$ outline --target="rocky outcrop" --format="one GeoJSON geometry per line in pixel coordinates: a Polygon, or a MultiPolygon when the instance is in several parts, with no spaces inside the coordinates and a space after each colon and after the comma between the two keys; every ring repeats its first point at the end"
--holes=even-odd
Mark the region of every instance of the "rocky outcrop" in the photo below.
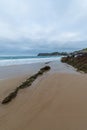
{"type": "Polygon", "coordinates": [[[60,60],[65,63],[69,63],[68,64],[73,66],[74,67],[79,71],[83,71],[83,72],[87,73],[87,54],[85,51],[84,53],[80,53],[73,55],[65,57],[64,57],[60,60]]]}
{"type": "Polygon", "coordinates": [[[6,97],[3,99],[2,104],[6,104],[12,101],[17,95],[19,90],[22,89],[26,88],[32,85],[32,84],[39,76],[43,75],[43,74],[51,69],[50,66],[46,66],[42,68],[41,67],[40,71],[37,71],[39,72],[29,78],[18,87],[6,97]]]}

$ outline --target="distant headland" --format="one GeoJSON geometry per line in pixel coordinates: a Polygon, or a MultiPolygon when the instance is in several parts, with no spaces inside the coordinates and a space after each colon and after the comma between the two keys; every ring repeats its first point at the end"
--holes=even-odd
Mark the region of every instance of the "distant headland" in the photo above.
{"type": "Polygon", "coordinates": [[[51,53],[40,53],[36,56],[66,56],[70,54],[66,52],[53,52],[51,53]]]}

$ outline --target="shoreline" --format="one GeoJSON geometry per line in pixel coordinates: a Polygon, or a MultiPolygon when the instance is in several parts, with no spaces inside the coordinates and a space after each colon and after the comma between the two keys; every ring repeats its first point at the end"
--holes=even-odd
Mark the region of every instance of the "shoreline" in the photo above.
{"type": "MultiPolygon", "coordinates": [[[[43,75],[44,76],[38,77],[38,78],[30,87],[23,90],[20,90],[16,98],[6,105],[3,105],[0,103],[0,129],[2,130],[6,129],[7,130],[25,130],[30,130],[28,129],[35,130],[45,130],[43,129],[49,130],[47,129],[54,130],[52,129],[59,130],[57,129],[63,130],[67,130],[67,128],[71,130],[78,130],[76,129],[82,130],[82,129],[86,130],[87,128],[87,86],[87,75],[76,72],[76,70],[72,67],[62,63],[58,61],[48,63],[47,65],[51,67],[51,70],[43,75]]],[[[38,72],[39,68],[41,68],[47,64],[42,64],[33,69],[33,73],[28,73],[28,75],[18,75],[18,77],[14,77],[0,81],[0,101],[1,102],[3,98],[11,92],[24,81],[30,76],[34,73],[38,72]]],[[[18,67],[21,70],[20,66],[18,67]]],[[[31,67],[33,68],[35,65],[31,67]]]]}
{"type": "Polygon", "coordinates": [[[4,66],[0,66],[0,79],[2,80],[7,79],[14,78],[22,76],[28,76],[33,74],[37,72],[40,68],[44,66],[44,63],[33,63],[31,64],[18,65],[4,66]]]}
{"type": "Polygon", "coordinates": [[[0,59],[0,66],[13,66],[19,65],[23,65],[27,64],[25,65],[34,64],[38,64],[47,62],[51,61],[60,60],[61,58],[61,56],[47,57],[35,57],[37,56],[31,58],[25,59],[27,58],[20,59],[16,58],[18,59],[12,59],[12,57],[9,59],[0,59]]]}
{"type": "Polygon", "coordinates": [[[58,60],[58,62],[56,59],[55,61],[51,61],[45,62],[41,63],[43,62],[38,63],[26,64],[16,65],[4,66],[0,66],[0,81],[6,79],[14,78],[22,76],[26,76],[31,75],[37,72],[40,68],[45,66],[46,65],[50,65],[52,67],[51,72],[64,73],[62,72],[67,73],[80,73],[76,71],[75,68],[65,63],[62,63],[62,62],[58,60]]]}
{"type": "Polygon", "coordinates": [[[38,72],[39,69],[47,65],[48,65],[52,68],[51,69],[47,74],[49,75],[58,74],[70,74],[74,75],[72,74],[78,75],[82,73],[79,73],[71,66],[67,64],[63,63],[60,61],[48,61],[50,62],[41,63],[37,63],[21,65],[17,65],[7,66],[0,67],[0,79],[1,77],[0,82],[0,103],[2,99],[6,97],[4,96],[6,96],[18,86],[27,79],[31,76],[38,72]]]}

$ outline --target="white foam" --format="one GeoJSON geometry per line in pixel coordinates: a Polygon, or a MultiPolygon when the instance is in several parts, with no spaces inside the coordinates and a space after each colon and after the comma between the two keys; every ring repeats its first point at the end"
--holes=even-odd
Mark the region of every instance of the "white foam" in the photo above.
{"type": "Polygon", "coordinates": [[[49,58],[36,58],[22,59],[12,59],[4,60],[0,60],[0,66],[4,66],[17,65],[26,64],[37,63],[41,62],[40,63],[44,62],[48,62],[52,61],[59,60],[62,58],[60,57],[51,57],[49,58]]]}

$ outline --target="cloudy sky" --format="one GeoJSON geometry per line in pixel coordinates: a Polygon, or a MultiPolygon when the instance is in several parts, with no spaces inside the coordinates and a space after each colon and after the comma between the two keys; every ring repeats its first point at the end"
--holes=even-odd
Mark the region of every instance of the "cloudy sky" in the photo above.
{"type": "Polygon", "coordinates": [[[35,54],[39,52],[58,51],[69,50],[69,51],[82,48],[87,47],[87,0],[0,0],[0,54],[28,54],[35,54]]]}

